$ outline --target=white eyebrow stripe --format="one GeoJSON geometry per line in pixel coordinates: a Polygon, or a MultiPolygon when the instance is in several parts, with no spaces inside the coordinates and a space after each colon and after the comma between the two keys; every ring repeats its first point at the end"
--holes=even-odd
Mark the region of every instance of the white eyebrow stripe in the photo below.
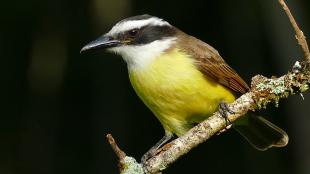
{"type": "Polygon", "coordinates": [[[136,28],[140,28],[144,26],[150,25],[157,26],[162,26],[166,25],[170,26],[171,25],[167,22],[161,19],[156,17],[152,17],[152,18],[141,20],[123,21],[115,25],[108,33],[108,35],[112,35],[126,31],[136,28]]]}

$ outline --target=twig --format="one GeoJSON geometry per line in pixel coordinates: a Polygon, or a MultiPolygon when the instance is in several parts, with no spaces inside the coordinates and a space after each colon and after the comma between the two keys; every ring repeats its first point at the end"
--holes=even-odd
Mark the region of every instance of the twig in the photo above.
{"type": "Polygon", "coordinates": [[[119,159],[120,160],[124,159],[126,156],[125,152],[120,149],[116,143],[112,135],[111,134],[107,134],[106,137],[110,145],[114,152],[117,156],[119,159]]]}
{"type": "Polygon", "coordinates": [[[303,33],[298,26],[298,25],[295,20],[284,0],[279,0],[279,2],[287,15],[296,33],[296,39],[298,40],[299,46],[300,44],[304,53],[304,56],[308,63],[310,64],[310,55],[308,45],[306,39],[306,38],[303,33]]]}
{"type": "Polygon", "coordinates": [[[142,165],[137,162],[134,158],[127,156],[126,155],[118,146],[115,141],[112,135],[111,134],[107,134],[106,137],[111,147],[119,159],[119,167],[121,174],[144,174],[143,168],[142,165]]]}
{"type": "MultiPolygon", "coordinates": [[[[304,68],[310,64],[310,55],[307,43],[303,32],[300,30],[289,9],[283,0],[279,0],[279,1],[287,15],[296,33],[296,37],[303,50],[305,62],[296,62],[293,68],[293,72],[290,72],[283,76],[278,78],[268,78],[258,75],[252,78],[251,90],[237,99],[236,101],[228,105],[229,109],[236,113],[232,115],[228,115],[228,119],[232,122],[245,114],[250,110],[255,110],[264,107],[271,102],[277,105],[281,98],[286,98],[292,94],[305,92],[309,88],[310,80],[310,72],[309,68],[304,68]]],[[[134,171],[134,173],[127,172],[126,174],[156,174],[161,172],[180,157],[188,152],[192,149],[210,138],[226,127],[226,120],[217,112],[210,117],[190,130],[184,135],[174,140],[161,152],[146,162],[143,166],[134,161],[134,163],[127,164],[130,168],[131,164],[135,170],[138,165],[138,170],[134,171]]]]}

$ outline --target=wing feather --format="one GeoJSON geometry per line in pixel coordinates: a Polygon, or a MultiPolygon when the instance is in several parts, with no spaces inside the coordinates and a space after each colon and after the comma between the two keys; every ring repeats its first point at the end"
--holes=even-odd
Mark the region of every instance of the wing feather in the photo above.
{"type": "Polygon", "coordinates": [[[178,43],[183,43],[181,46],[185,52],[191,56],[196,60],[199,70],[205,75],[217,81],[221,84],[229,88],[234,91],[238,92],[243,93],[247,92],[249,88],[248,86],[242,78],[229,66],[214,48],[196,38],[191,36],[186,35],[181,39],[186,39],[178,43]]]}

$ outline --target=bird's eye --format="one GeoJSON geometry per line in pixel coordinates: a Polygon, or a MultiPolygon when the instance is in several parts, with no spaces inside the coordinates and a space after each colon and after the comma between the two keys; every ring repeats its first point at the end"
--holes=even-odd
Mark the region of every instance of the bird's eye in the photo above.
{"type": "Polygon", "coordinates": [[[128,32],[130,36],[136,36],[138,32],[138,29],[133,29],[128,32]]]}

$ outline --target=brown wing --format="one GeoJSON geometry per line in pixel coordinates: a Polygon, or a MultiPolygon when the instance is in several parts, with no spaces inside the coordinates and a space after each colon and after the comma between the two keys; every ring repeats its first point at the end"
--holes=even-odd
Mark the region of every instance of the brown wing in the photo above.
{"type": "Polygon", "coordinates": [[[239,75],[229,66],[214,48],[207,44],[191,36],[185,35],[185,37],[180,37],[184,40],[178,43],[184,43],[181,46],[184,50],[196,60],[198,67],[202,73],[211,78],[217,81],[221,84],[237,92],[244,93],[248,91],[249,87],[239,75]]]}

